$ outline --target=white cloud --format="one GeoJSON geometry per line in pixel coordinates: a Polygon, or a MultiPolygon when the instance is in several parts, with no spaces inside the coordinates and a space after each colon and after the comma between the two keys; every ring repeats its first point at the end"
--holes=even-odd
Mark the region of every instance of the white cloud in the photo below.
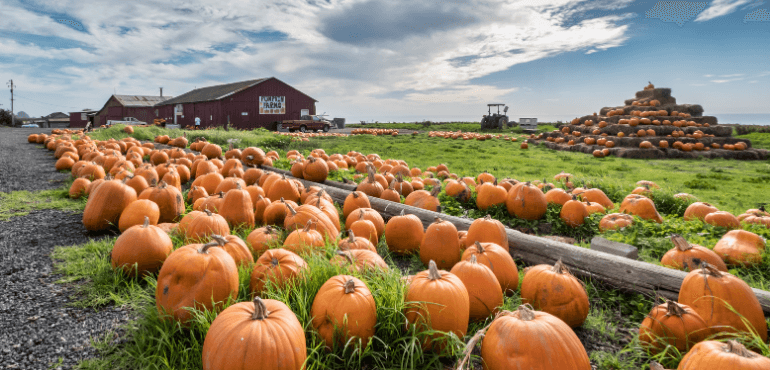
{"type": "MultiPolygon", "coordinates": [[[[332,15],[361,3],[384,4],[382,9],[391,9],[389,0],[333,0],[311,4],[303,0],[277,0],[270,3],[257,0],[193,0],[110,2],[95,0],[68,0],[35,4],[38,8],[9,0],[3,6],[4,23],[0,23],[0,30],[20,35],[33,35],[20,40],[12,37],[0,40],[0,55],[14,57],[20,67],[0,68],[14,72],[27,88],[45,90],[54,80],[63,104],[100,106],[113,91],[136,94],[155,94],[160,85],[168,95],[183,93],[191,88],[258,77],[275,76],[324,102],[340,107],[353,106],[368,112],[367,104],[377,105],[387,102],[404,106],[406,110],[423,111],[425,104],[443,104],[453,98],[471,105],[483,101],[494,100],[516,91],[516,86],[502,87],[472,81],[520,64],[568,52],[594,53],[620,46],[628,39],[628,26],[622,23],[632,15],[587,16],[587,11],[599,9],[616,11],[629,5],[631,0],[548,0],[535,3],[518,1],[493,4],[478,0],[473,2],[457,1],[438,4],[438,9],[460,9],[467,14],[468,24],[450,23],[403,33],[398,38],[362,43],[350,43],[329,37],[325,21],[332,15]],[[266,31],[281,32],[286,39],[276,42],[263,41],[248,35],[266,31]],[[68,16],[81,23],[85,31],[79,31],[57,21],[68,16]],[[36,37],[67,41],[59,47],[31,42],[36,37]],[[62,67],[51,68],[52,61],[61,61],[62,67]],[[52,18],[43,12],[63,15],[52,18]]],[[[429,0],[415,0],[395,5],[403,7],[431,7],[429,0]]],[[[368,27],[367,18],[352,14],[344,14],[354,20],[353,26],[368,27]]]]}
{"type": "Polygon", "coordinates": [[[695,21],[700,22],[706,21],[730,14],[734,12],[743,5],[750,4],[753,0],[714,0],[709,7],[699,14],[695,21]]]}

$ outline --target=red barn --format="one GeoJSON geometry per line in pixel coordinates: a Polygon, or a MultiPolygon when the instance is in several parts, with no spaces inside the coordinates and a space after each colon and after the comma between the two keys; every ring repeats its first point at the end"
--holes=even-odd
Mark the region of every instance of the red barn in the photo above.
{"type": "Polygon", "coordinates": [[[128,95],[112,95],[105,104],[104,106],[96,115],[93,123],[95,127],[106,124],[107,120],[122,120],[126,117],[133,117],[141,121],[151,124],[155,118],[165,118],[159,115],[160,110],[154,106],[174,97],[168,96],[150,96],[128,95]]]}
{"type": "Polygon", "coordinates": [[[83,110],[85,111],[69,112],[69,126],[67,127],[74,128],[84,128],[89,120],[93,115],[97,113],[96,111],[88,110],[83,110]]]}
{"type": "Polygon", "coordinates": [[[304,114],[316,114],[316,100],[274,77],[270,77],[221,85],[199,88],[157,104],[154,108],[159,109],[159,117],[165,118],[170,117],[169,123],[175,123],[185,127],[194,126],[196,117],[200,118],[202,127],[224,126],[229,123],[231,127],[242,129],[267,128],[273,130],[278,121],[300,118],[304,114]]]}

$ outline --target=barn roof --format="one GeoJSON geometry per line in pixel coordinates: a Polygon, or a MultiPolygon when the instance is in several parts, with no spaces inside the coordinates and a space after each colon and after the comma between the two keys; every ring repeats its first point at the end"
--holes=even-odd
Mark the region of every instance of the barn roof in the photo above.
{"type": "Polygon", "coordinates": [[[163,102],[174,97],[170,96],[151,96],[129,95],[113,95],[119,103],[126,107],[150,107],[154,106],[159,103],[163,102]]]}
{"type": "MultiPolygon", "coordinates": [[[[218,85],[194,89],[175,98],[167,100],[156,105],[164,105],[212,101],[220,100],[271,79],[276,79],[273,77],[263,78],[218,85]]],[[[303,95],[307,95],[300,91],[303,95]]]]}

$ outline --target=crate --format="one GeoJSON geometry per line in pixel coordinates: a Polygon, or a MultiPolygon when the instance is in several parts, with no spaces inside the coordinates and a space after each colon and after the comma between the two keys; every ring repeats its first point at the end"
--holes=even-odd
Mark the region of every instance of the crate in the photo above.
{"type": "Polygon", "coordinates": [[[526,131],[529,130],[536,131],[537,129],[537,118],[519,118],[519,127],[526,131]]]}

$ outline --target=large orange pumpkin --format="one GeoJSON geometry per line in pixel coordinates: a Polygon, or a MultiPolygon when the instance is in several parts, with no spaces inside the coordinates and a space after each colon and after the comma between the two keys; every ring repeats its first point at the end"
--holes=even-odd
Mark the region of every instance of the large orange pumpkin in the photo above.
{"type": "Polygon", "coordinates": [[[663,220],[651,199],[642,195],[634,194],[630,194],[624,198],[623,202],[621,203],[620,212],[638,216],[644,219],[654,221],[661,224],[663,220]]]}
{"type": "Polygon", "coordinates": [[[714,332],[756,332],[763,342],[767,341],[767,326],[762,308],[752,289],[741,279],[725,272],[721,272],[707,263],[702,263],[701,268],[690,272],[683,281],[680,289],[678,301],[693,308],[706,322],[714,332]]]}
{"type": "Polygon", "coordinates": [[[463,260],[454,265],[450,272],[458,277],[464,284],[469,294],[470,306],[469,316],[471,320],[483,320],[492,314],[497,312],[499,307],[503,304],[503,293],[499,282],[491,269],[484,264],[478,263],[476,255],[471,254],[469,260],[463,260]]]}
{"type": "Polygon", "coordinates": [[[250,291],[255,295],[259,295],[265,293],[265,285],[267,282],[279,289],[284,288],[302,273],[302,271],[308,267],[306,262],[298,255],[290,251],[281,248],[266,250],[256,261],[250,277],[250,291]]]}
{"type": "Polygon", "coordinates": [[[238,270],[234,260],[224,249],[218,247],[218,242],[211,242],[206,244],[191,244],[180,248],[171,253],[163,264],[157,279],[156,298],[156,306],[161,316],[169,315],[178,322],[185,323],[191,318],[191,313],[187,308],[205,309],[212,310],[223,305],[229,299],[235,299],[238,294],[239,285],[238,270]]]}
{"type": "Polygon", "coordinates": [[[251,249],[253,256],[258,257],[260,256],[272,246],[278,245],[280,244],[281,234],[279,230],[269,225],[255,229],[247,236],[246,243],[251,249]]]}
{"type": "Polygon", "coordinates": [[[168,234],[159,228],[150,224],[150,219],[146,216],[143,225],[137,225],[129,228],[122,233],[117,239],[110,254],[110,258],[113,269],[121,269],[129,276],[141,276],[157,272],[161,267],[164,261],[171,252],[173,248],[173,244],[168,234]]]}
{"type": "Polygon", "coordinates": [[[547,202],[544,194],[538,187],[529,182],[524,182],[514,185],[507,194],[506,205],[509,214],[527,220],[534,220],[541,219],[545,214],[547,210],[547,202]]]}
{"type": "Polygon", "coordinates": [[[83,223],[86,229],[92,231],[96,231],[108,229],[112,225],[118,225],[120,216],[124,209],[131,203],[137,199],[136,191],[121,181],[115,180],[105,181],[90,194],[83,213],[83,223]]]}
{"type": "Polygon", "coordinates": [[[505,248],[493,243],[483,243],[475,242],[464,251],[461,259],[464,261],[470,260],[471,256],[475,256],[478,262],[485,265],[490,268],[500,284],[502,290],[504,294],[509,295],[513,294],[518,288],[519,282],[519,277],[517,267],[507,248],[505,248]]]}
{"type": "Polygon", "coordinates": [[[452,223],[436,218],[434,222],[427,227],[420,248],[420,258],[424,265],[428,265],[430,261],[434,261],[439,268],[446,269],[451,269],[454,264],[460,261],[461,253],[457,231],[456,227],[452,223]]]}
{"type": "Polygon", "coordinates": [[[753,370],[770,369],[770,359],[747,349],[740,343],[732,340],[725,342],[711,340],[701,342],[695,345],[681,360],[678,369],[681,370],[720,370],[724,369],[739,370],[753,370]]]}
{"type": "Polygon", "coordinates": [[[763,238],[756,234],[745,230],[733,230],[726,233],[717,243],[714,247],[714,252],[730,265],[736,265],[753,266],[762,263],[762,254],[765,248],[765,242],[763,238]]]}
{"type": "Polygon", "coordinates": [[[310,313],[312,326],[316,329],[328,348],[333,348],[335,343],[339,346],[344,346],[346,342],[352,339],[355,346],[360,338],[360,348],[366,348],[370,338],[374,335],[377,318],[376,306],[372,294],[364,282],[352,276],[346,275],[338,275],[332,277],[321,286],[314,298],[310,313]]]}
{"type": "Polygon", "coordinates": [[[588,370],[592,368],[587,352],[578,338],[571,328],[560,319],[546,312],[535,311],[525,305],[521,305],[516,312],[506,312],[495,319],[486,331],[481,348],[481,355],[485,369],[492,370],[526,369],[535,370],[588,370]],[[526,338],[537,338],[537,340],[526,340],[526,338]]]}
{"type": "MultiPolygon", "coordinates": [[[[452,273],[438,270],[435,261],[429,261],[427,270],[417,273],[411,280],[408,285],[405,299],[406,305],[405,313],[407,325],[413,324],[417,326],[418,331],[431,330],[442,332],[452,332],[457,336],[461,338],[465,336],[468,327],[470,306],[468,292],[462,281],[452,273]]],[[[433,339],[439,339],[443,334],[437,333],[425,339],[422,349],[427,350],[434,347],[433,339]]],[[[439,341],[436,349],[440,351],[443,347],[443,343],[439,341]]]]}
{"type": "Polygon", "coordinates": [[[677,234],[673,234],[670,239],[675,246],[665,254],[660,261],[662,265],[681,270],[690,271],[699,268],[701,261],[705,261],[716,268],[721,271],[727,272],[727,267],[719,255],[712,250],[699,245],[691,244],[681,236],[677,234]]]}
{"type": "Polygon", "coordinates": [[[291,309],[280,301],[256,297],[253,302],[243,302],[232,305],[219,314],[212,323],[205,337],[202,352],[203,370],[231,370],[252,368],[282,370],[303,370],[307,355],[307,350],[304,329],[291,309]]]}
{"type": "Polygon", "coordinates": [[[494,219],[489,215],[484,216],[486,217],[474,220],[469,227],[466,237],[466,244],[470,245],[476,242],[489,243],[493,243],[506,249],[509,249],[508,236],[504,225],[499,221],[494,219]]]}
{"type": "Polygon", "coordinates": [[[403,209],[401,215],[392,217],[387,224],[384,233],[386,242],[390,251],[395,253],[404,254],[408,254],[416,252],[420,247],[424,234],[423,225],[419,218],[413,215],[405,215],[403,209]]]}
{"type": "Polygon", "coordinates": [[[687,352],[691,346],[703,340],[710,334],[710,330],[705,322],[698,313],[688,306],[679,304],[674,301],[667,301],[666,303],[655,306],[643,321],[639,330],[639,341],[655,355],[669,345],[676,347],[682,353],[687,352]]]}
{"type": "Polygon", "coordinates": [[[176,187],[167,185],[163,180],[157,187],[151,187],[146,189],[139,195],[138,199],[146,199],[154,202],[158,205],[160,212],[159,223],[165,223],[178,222],[185,210],[185,206],[182,194],[176,187]]]}
{"type": "Polygon", "coordinates": [[[584,287],[578,279],[573,276],[559,259],[554,266],[546,265],[540,265],[534,266],[527,270],[522,281],[521,292],[522,302],[531,304],[536,308],[554,315],[561,319],[571,327],[577,327],[583,324],[588,315],[589,309],[588,297],[584,287]]]}

